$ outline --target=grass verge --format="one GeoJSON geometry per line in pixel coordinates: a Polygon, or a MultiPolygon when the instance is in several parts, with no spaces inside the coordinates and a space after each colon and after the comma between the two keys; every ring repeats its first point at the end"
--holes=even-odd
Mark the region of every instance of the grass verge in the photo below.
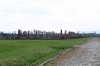
{"type": "Polygon", "coordinates": [[[64,40],[0,40],[0,66],[36,66],[42,63],[48,59],[53,57],[67,49],[69,49],[73,47],[78,44],[80,44],[90,39],[91,38],[83,38],[81,39],[64,40]]]}

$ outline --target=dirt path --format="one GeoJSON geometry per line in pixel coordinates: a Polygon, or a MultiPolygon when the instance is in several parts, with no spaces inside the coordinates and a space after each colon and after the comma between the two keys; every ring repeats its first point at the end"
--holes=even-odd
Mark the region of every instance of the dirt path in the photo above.
{"type": "Polygon", "coordinates": [[[100,39],[98,38],[93,38],[93,39],[89,41],[82,45],[78,46],[78,48],[71,51],[67,53],[66,53],[58,58],[49,63],[47,66],[100,66],[100,39]]]}

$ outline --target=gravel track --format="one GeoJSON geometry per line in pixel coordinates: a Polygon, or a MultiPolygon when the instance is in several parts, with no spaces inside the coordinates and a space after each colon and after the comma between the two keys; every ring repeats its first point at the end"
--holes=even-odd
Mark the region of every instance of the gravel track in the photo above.
{"type": "Polygon", "coordinates": [[[89,41],[84,44],[78,46],[78,48],[68,53],[67,53],[63,56],[56,60],[56,63],[54,60],[54,64],[50,65],[51,66],[100,66],[100,39],[98,38],[93,38],[93,39],[89,41]]]}

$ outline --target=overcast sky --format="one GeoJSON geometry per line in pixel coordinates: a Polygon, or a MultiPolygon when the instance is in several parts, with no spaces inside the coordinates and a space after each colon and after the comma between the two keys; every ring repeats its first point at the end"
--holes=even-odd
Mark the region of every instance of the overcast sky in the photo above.
{"type": "Polygon", "coordinates": [[[70,31],[76,31],[74,32],[81,31],[90,31],[92,32],[97,31],[99,34],[100,28],[100,0],[0,0],[0,31],[17,31],[18,29],[25,30],[32,30],[36,29],[41,30],[52,31],[52,30],[59,33],[60,29],[70,31]]]}

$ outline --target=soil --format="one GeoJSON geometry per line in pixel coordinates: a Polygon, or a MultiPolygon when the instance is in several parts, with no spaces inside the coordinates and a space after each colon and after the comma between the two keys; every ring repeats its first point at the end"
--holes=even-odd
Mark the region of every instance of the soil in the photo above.
{"type": "Polygon", "coordinates": [[[77,46],[77,48],[75,48],[75,49],[68,52],[64,54],[53,60],[45,65],[46,66],[100,66],[100,39],[98,38],[94,38],[89,41],[81,45],[77,46]]]}

